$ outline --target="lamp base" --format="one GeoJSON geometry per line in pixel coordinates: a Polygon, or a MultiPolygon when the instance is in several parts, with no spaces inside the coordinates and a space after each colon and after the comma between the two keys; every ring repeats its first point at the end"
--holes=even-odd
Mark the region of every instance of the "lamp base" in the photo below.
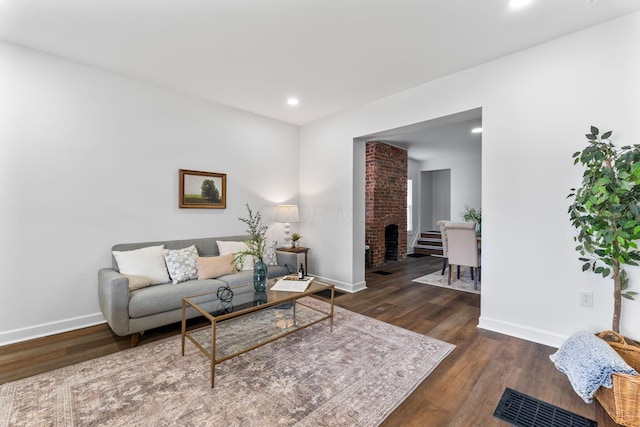
{"type": "Polygon", "coordinates": [[[284,244],[281,246],[286,249],[290,249],[292,247],[291,243],[290,228],[290,222],[289,224],[288,222],[284,224],[284,244]]]}

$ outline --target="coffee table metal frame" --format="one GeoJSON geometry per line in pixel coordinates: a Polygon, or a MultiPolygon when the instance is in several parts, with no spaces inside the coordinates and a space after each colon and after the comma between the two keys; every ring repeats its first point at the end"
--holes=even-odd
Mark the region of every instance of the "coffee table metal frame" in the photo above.
{"type": "Polygon", "coordinates": [[[215,376],[215,365],[224,361],[259,347],[324,320],[330,319],[330,331],[333,332],[334,299],[335,289],[334,285],[322,283],[317,281],[312,282],[305,292],[294,292],[272,291],[271,287],[275,284],[275,280],[270,280],[267,289],[267,302],[228,313],[215,315],[202,308],[191,299],[205,294],[182,298],[182,308],[181,347],[183,357],[185,352],[185,342],[187,338],[197,346],[210,360],[211,387],[214,388],[215,376]],[[216,358],[216,326],[220,323],[256,312],[281,305],[291,301],[293,309],[294,328],[272,336],[264,341],[220,358],[216,358]],[[331,290],[330,306],[328,313],[297,301],[304,297],[310,296],[327,289],[331,290]],[[197,328],[187,331],[186,324],[186,310],[189,305],[212,323],[211,325],[197,328]],[[304,325],[295,326],[295,311],[298,304],[325,315],[304,325]],[[211,353],[191,334],[207,328],[211,328],[211,353]]]}

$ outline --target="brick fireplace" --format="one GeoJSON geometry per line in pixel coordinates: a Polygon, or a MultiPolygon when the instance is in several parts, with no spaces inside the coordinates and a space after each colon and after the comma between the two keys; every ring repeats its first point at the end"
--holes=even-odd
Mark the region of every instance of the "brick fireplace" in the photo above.
{"type": "Polygon", "coordinates": [[[383,264],[388,260],[400,260],[406,258],[407,252],[407,218],[406,213],[407,201],[407,172],[408,158],[405,150],[375,141],[369,141],[366,145],[366,204],[365,235],[366,243],[370,248],[371,264],[375,267],[383,264]]]}

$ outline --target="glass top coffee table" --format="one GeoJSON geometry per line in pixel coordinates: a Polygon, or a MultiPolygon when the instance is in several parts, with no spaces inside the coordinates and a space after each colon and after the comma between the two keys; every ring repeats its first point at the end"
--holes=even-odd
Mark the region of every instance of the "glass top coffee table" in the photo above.
{"type": "Polygon", "coordinates": [[[329,319],[330,332],[333,327],[334,301],[335,286],[314,280],[304,292],[271,291],[276,279],[270,279],[265,292],[255,292],[251,294],[238,295],[237,299],[245,303],[233,305],[222,302],[213,310],[204,309],[198,302],[200,295],[182,298],[182,355],[184,356],[186,339],[190,340],[210,359],[211,387],[214,387],[216,364],[256,348],[324,320],[329,319]],[[325,290],[330,290],[331,297],[328,310],[324,311],[301,302],[301,298],[308,297],[325,290]],[[210,321],[210,325],[189,330],[186,329],[186,311],[189,306],[210,321]]]}

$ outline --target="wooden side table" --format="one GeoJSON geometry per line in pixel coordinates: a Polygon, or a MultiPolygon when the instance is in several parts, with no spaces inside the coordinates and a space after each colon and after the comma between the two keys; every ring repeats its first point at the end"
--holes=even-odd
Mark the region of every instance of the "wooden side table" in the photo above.
{"type": "Polygon", "coordinates": [[[308,257],[307,255],[310,248],[304,247],[299,247],[287,248],[279,247],[281,248],[276,248],[277,251],[281,251],[299,254],[304,252],[305,259],[304,263],[305,273],[307,274],[309,273],[307,261],[308,257]]]}

